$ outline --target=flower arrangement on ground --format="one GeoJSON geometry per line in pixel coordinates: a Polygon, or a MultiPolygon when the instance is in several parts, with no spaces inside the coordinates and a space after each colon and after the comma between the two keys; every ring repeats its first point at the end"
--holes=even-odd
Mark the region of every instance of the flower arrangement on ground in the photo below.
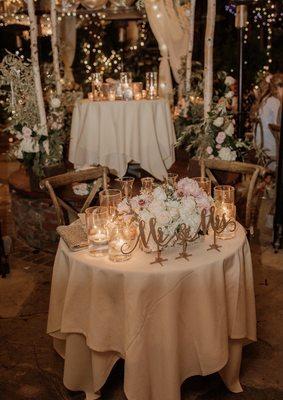
{"type": "Polygon", "coordinates": [[[197,233],[201,222],[201,213],[204,208],[208,213],[213,203],[212,199],[198,184],[194,179],[184,178],[178,181],[176,188],[174,188],[168,184],[156,186],[152,193],[141,192],[143,193],[130,199],[124,199],[118,206],[118,212],[123,215],[125,219],[140,221],[142,220],[147,224],[151,218],[156,218],[156,228],[161,228],[165,234],[173,235],[177,231],[181,224],[185,224],[190,227],[193,235],[197,233]]]}

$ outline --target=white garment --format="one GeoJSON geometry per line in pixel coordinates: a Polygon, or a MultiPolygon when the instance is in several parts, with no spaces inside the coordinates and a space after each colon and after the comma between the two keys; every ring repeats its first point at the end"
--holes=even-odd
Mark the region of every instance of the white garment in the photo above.
{"type": "Polygon", "coordinates": [[[274,137],[269,127],[269,124],[278,124],[279,115],[280,107],[280,101],[276,97],[272,96],[267,99],[267,100],[263,102],[259,109],[259,118],[261,122],[261,126],[257,125],[256,134],[255,138],[257,145],[263,148],[268,150],[268,154],[272,157],[276,157],[276,142],[274,137]],[[262,126],[262,136],[261,133],[261,128],[262,126]]]}

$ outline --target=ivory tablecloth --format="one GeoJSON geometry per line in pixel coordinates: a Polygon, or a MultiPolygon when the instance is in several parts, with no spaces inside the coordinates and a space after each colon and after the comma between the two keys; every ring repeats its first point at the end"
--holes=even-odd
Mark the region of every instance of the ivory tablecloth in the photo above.
{"type": "Polygon", "coordinates": [[[104,384],[115,362],[120,358],[125,359],[124,389],[128,400],[180,400],[180,385],[187,378],[194,375],[206,375],[219,371],[228,388],[236,393],[242,390],[239,380],[242,344],[256,340],[256,324],[252,268],[249,245],[243,228],[238,225],[236,238],[222,242],[221,253],[214,250],[206,251],[213,238],[208,236],[191,246],[191,261],[175,260],[178,248],[171,248],[165,251],[169,261],[162,267],[158,264],[150,265],[154,255],[137,251],[130,261],[123,263],[114,263],[105,258],[93,258],[85,251],[72,254],[61,240],[56,257],[53,274],[48,325],[48,333],[55,338],[55,346],[59,353],[65,357],[64,383],[70,390],[84,390],[89,400],[96,398],[95,394],[104,384]]]}
{"type": "Polygon", "coordinates": [[[157,100],[123,101],[107,101],[95,102],[87,100],[81,100],[76,103],[73,113],[69,154],[69,159],[76,167],[97,164],[107,167],[115,171],[119,177],[125,175],[128,162],[133,160],[140,164],[142,168],[161,181],[167,174],[167,169],[175,162],[174,145],[176,140],[170,110],[169,103],[163,99],[157,100]]]}

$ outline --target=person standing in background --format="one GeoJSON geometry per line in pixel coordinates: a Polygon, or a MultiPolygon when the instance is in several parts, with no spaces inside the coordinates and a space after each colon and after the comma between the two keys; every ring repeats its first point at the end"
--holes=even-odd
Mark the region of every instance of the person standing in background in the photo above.
{"type": "Polygon", "coordinates": [[[273,161],[269,166],[270,170],[275,170],[277,158],[276,143],[275,139],[269,127],[269,124],[273,124],[280,125],[281,121],[281,107],[283,95],[283,74],[278,73],[268,77],[270,77],[270,81],[266,80],[268,84],[266,89],[258,101],[257,114],[257,122],[255,126],[254,136],[257,146],[265,149],[268,155],[273,161]]]}

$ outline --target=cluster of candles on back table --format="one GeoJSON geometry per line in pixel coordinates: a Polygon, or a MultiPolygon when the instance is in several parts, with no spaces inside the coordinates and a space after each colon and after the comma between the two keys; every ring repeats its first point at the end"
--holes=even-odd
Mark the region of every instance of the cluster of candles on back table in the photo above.
{"type": "MultiPolygon", "coordinates": [[[[116,180],[119,182],[121,190],[117,189],[105,189],[99,193],[100,206],[89,207],[86,211],[86,223],[88,239],[88,249],[91,256],[103,256],[107,255],[111,261],[119,262],[128,260],[133,255],[129,252],[123,252],[121,248],[127,249],[136,238],[138,234],[138,225],[117,216],[117,205],[125,198],[130,199],[132,195],[134,181],[135,179],[131,177],[125,177],[116,180]]],[[[226,219],[235,220],[236,214],[236,208],[234,204],[234,188],[227,185],[223,185],[214,187],[215,214],[221,219],[224,215],[226,219]]],[[[141,193],[145,193],[150,194],[154,188],[154,178],[150,177],[141,178],[141,193]]],[[[202,177],[192,178],[197,181],[200,187],[209,195],[211,194],[211,181],[207,178],[202,177]]],[[[178,174],[168,173],[168,177],[165,180],[164,184],[172,187],[176,187],[178,174]]],[[[216,236],[221,239],[229,239],[235,236],[235,230],[231,231],[228,227],[216,236]]]]}
{"type": "Polygon", "coordinates": [[[124,100],[128,101],[131,100],[140,100],[145,99],[152,100],[158,98],[158,76],[157,72],[146,72],[146,90],[143,90],[143,86],[142,82],[133,82],[131,72],[120,72],[120,81],[114,81],[110,83],[103,83],[103,75],[100,73],[94,73],[92,76],[92,92],[87,95],[90,100],[96,101],[109,100],[107,101],[124,100]]]}

